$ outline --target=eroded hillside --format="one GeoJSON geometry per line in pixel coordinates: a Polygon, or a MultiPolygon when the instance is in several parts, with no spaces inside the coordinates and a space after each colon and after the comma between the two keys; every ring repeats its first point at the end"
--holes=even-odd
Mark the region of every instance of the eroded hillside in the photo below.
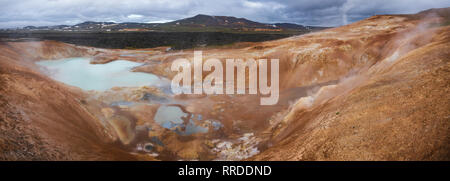
{"type": "Polygon", "coordinates": [[[133,70],[156,74],[169,80],[177,73],[170,71],[171,63],[178,58],[192,59],[194,50],[168,51],[164,48],[140,50],[109,50],[75,46],[51,41],[37,42],[2,42],[0,46],[1,118],[1,159],[8,160],[26,159],[55,160],[78,159],[88,160],[95,159],[107,160],[112,159],[210,160],[214,159],[237,160],[247,159],[254,160],[448,160],[450,106],[449,93],[450,26],[448,26],[450,9],[431,10],[412,15],[380,15],[349,25],[295,37],[259,43],[243,43],[227,47],[201,49],[203,53],[203,59],[214,58],[224,61],[228,58],[257,59],[280,59],[280,100],[276,106],[259,106],[259,96],[252,95],[230,96],[226,95],[172,96],[159,87],[119,87],[106,91],[87,91],[52,80],[36,65],[34,61],[72,57],[91,57],[91,63],[104,64],[118,59],[146,63],[133,70]],[[175,107],[187,116],[184,124],[192,126],[203,126],[208,131],[189,133],[184,129],[169,129],[157,124],[156,116],[160,109],[169,110],[175,107]]]}

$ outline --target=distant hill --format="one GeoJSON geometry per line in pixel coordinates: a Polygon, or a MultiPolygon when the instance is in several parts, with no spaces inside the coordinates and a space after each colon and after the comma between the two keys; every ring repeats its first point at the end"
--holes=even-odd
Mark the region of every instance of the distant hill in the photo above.
{"type": "Polygon", "coordinates": [[[229,27],[227,28],[236,27],[259,28],[271,28],[271,26],[270,25],[252,21],[248,20],[244,18],[239,18],[228,16],[212,16],[200,14],[193,17],[188,18],[175,21],[166,24],[176,25],[187,26],[192,26],[213,27],[229,27]]]}
{"type": "Polygon", "coordinates": [[[244,18],[238,18],[230,16],[212,16],[200,14],[193,17],[187,18],[166,23],[146,23],[126,22],[122,23],[106,22],[98,22],[88,21],[74,25],[40,26],[42,27],[28,26],[18,30],[19,31],[48,31],[89,32],[125,32],[148,31],[171,32],[239,32],[243,33],[248,32],[261,32],[298,34],[305,33],[316,30],[324,29],[324,27],[305,26],[291,23],[279,23],[269,24],[252,21],[244,18]]]}

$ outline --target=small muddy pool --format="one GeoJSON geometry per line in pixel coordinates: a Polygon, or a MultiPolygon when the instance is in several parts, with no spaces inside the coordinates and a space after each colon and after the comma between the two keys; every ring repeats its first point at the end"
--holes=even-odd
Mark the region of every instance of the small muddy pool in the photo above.
{"type": "Polygon", "coordinates": [[[210,127],[212,127],[214,131],[220,129],[223,125],[219,121],[213,120],[202,120],[202,115],[190,114],[184,112],[180,107],[176,106],[170,106],[164,105],[159,107],[154,117],[155,122],[163,127],[174,131],[180,135],[189,135],[199,133],[207,133],[210,127]]]}
{"type": "Polygon", "coordinates": [[[180,107],[174,106],[161,106],[157,111],[155,115],[154,120],[163,127],[169,129],[171,129],[179,125],[183,124],[184,121],[183,118],[187,118],[188,114],[182,111],[180,107]]]}
{"type": "Polygon", "coordinates": [[[163,84],[163,80],[157,76],[149,73],[135,72],[130,71],[135,67],[143,65],[143,63],[139,63],[122,60],[113,61],[106,64],[90,64],[90,58],[67,58],[67,59],[40,61],[37,64],[46,68],[50,77],[54,79],[73,86],[79,87],[85,90],[97,90],[102,91],[107,90],[113,87],[127,87],[150,86],[159,86],[163,84]]]}

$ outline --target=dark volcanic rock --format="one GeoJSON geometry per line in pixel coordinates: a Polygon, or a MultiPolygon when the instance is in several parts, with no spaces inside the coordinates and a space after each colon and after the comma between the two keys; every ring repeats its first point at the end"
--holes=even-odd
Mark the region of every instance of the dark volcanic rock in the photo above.
{"type": "Polygon", "coordinates": [[[89,46],[101,48],[118,48],[122,49],[127,48],[150,48],[162,46],[170,46],[176,49],[182,49],[191,48],[199,46],[220,45],[224,45],[239,42],[258,42],[278,39],[293,36],[290,34],[268,34],[256,33],[252,34],[246,33],[233,33],[211,32],[140,32],[106,33],[83,33],[49,32],[47,33],[0,33],[0,38],[32,38],[44,40],[53,40],[78,45],[89,46]]]}

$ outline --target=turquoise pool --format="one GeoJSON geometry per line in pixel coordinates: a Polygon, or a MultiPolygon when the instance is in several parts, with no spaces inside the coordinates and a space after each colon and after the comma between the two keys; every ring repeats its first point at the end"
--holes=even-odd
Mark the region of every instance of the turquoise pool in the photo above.
{"type": "Polygon", "coordinates": [[[44,67],[51,78],[73,86],[79,87],[85,90],[98,90],[102,91],[107,90],[113,87],[125,87],[148,86],[156,86],[160,85],[162,80],[155,75],[149,73],[135,72],[130,71],[133,68],[143,64],[124,60],[118,60],[105,64],[90,64],[90,58],[66,58],[66,59],[42,61],[37,62],[37,64],[44,67]]]}

